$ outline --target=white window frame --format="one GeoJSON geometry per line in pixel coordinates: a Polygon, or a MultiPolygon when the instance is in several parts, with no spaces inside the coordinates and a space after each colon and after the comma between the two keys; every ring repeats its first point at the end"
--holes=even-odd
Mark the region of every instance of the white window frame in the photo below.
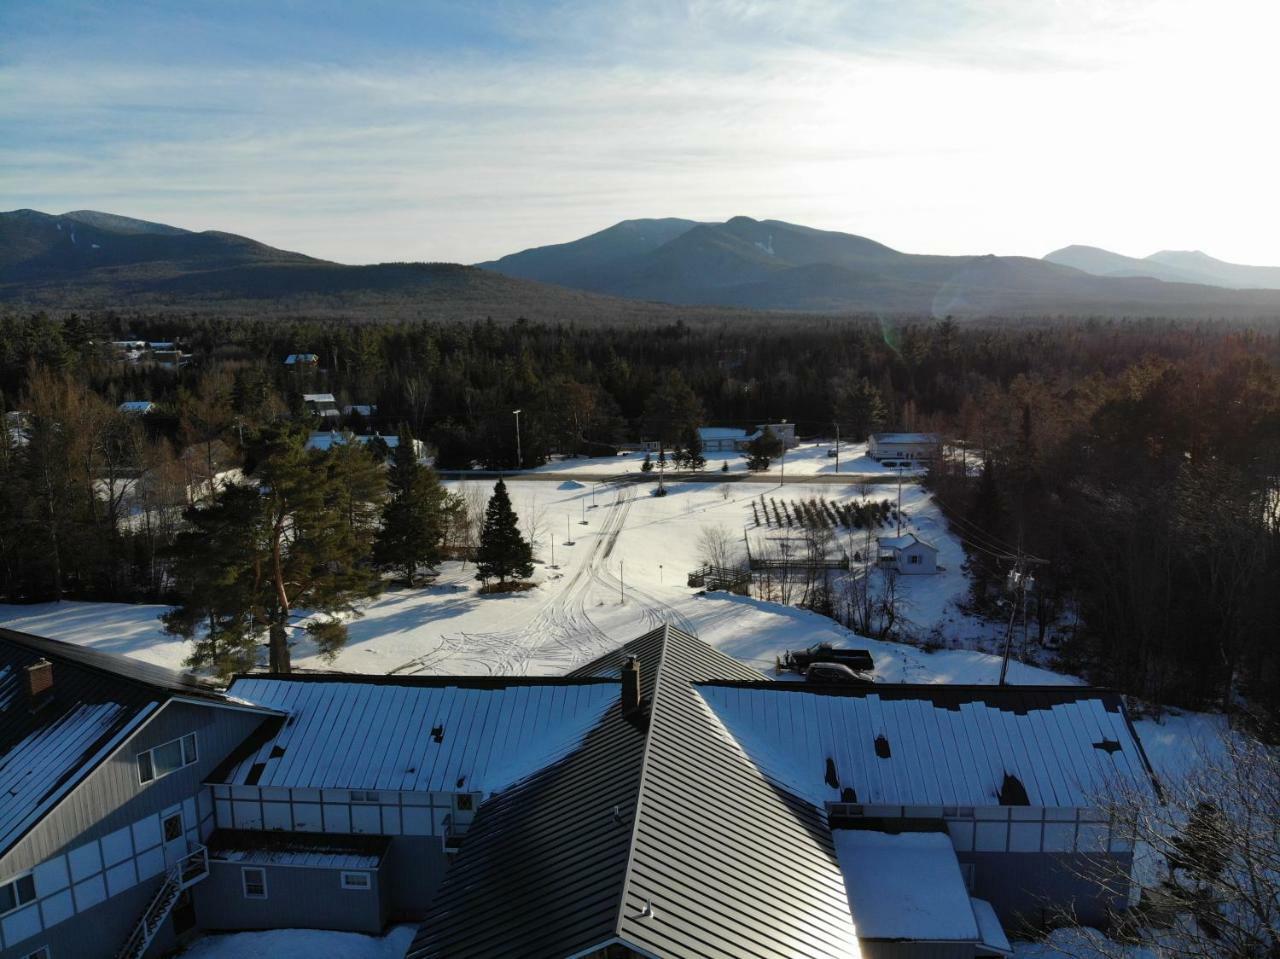
{"type": "Polygon", "coordinates": [[[262,867],[246,866],[241,868],[242,888],[243,898],[253,900],[265,900],[269,898],[266,869],[262,867]],[[251,872],[259,874],[261,879],[262,894],[250,893],[249,888],[248,877],[251,872]]]}
{"type": "Polygon", "coordinates": [[[14,886],[13,892],[15,904],[12,908],[1,911],[0,915],[8,915],[34,902],[39,898],[35,887],[34,872],[29,870],[16,876],[0,884],[0,889],[9,886],[14,886]],[[21,899],[18,893],[17,884],[24,879],[31,879],[31,897],[25,900],[21,899]]]}
{"type": "Polygon", "coordinates": [[[139,784],[146,785],[198,762],[199,756],[198,737],[195,731],[168,741],[136,754],[136,760],[139,784]],[[159,750],[174,744],[178,743],[182,761],[181,765],[158,774],[154,754],[159,750]],[[143,762],[144,756],[149,773],[144,775],[143,762]]]}
{"type": "Polygon", "coordinates": [[[372,876],[370,872],[361,870],[342,871],[340,880],[342,890],[366,891],[372,890],[372,876]],[[352,878],[356,878],[357,882],[352,882],[352,878]]]}
{"type": "Polygon", "coordinates": [[[22,958],[24,959],[51,959],[52,952],[49,946],[44,945],[29,953],[22,958]]]}

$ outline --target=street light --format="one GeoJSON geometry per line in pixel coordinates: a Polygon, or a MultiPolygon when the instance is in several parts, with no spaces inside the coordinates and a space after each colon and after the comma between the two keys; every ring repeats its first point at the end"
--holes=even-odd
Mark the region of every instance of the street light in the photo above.
{"type": "Polygon", "coordinates": [[[520,438],[519,419],[519,415],[522,410],[518,408],[512,411],[515,417],[515,421],[517,448],[517,461],[516,468],[519,469],[522,467],[522,455],[520,438]]]}

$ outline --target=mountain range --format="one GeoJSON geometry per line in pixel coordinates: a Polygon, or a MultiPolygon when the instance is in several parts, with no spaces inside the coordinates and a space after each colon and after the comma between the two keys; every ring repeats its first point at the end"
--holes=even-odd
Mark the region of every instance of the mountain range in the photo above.
{"type": "Polygon", "coordinates": [[[1067,247],[1045,257],[919,255],[898,251],[866,237],[741,216],[718,224],[677,218],[628,220],[569,243],[538,247],[473,266],[443,263],[387,263],[353,267],[286,251],[232,233],[193,231],[107,213],[79,211],[56,215],[21,210],[0,214],[0,299],[19,306],[214,309],[258,314],[288,312],[393,318],[515,318],[606,321],[715,315],[746,309],[814,313],[880,313],[971,316],[1071,315],[1209,317],[1280,317],[1280,268],[1238,266],[1195,253],[1164,253],[1137,260],[1090,247],[1067,247]]]}
{"type": "Polygon", "coordinates": [[[529,249],[478,265],[511,276],[617,296],[673,303],[819,312],[884,311],[968,314],[1071,313],[1201,315],[1274,312],[1280,297],[1262,290],[1280,289],[1280,268],[1240,267],[1197,254],[1156,254],[1145,270],[1119,264],[1122,257],[1099,250],[1093,256],[1075,256],[1076,246],[1041,259],[1004,256],[941,256],[904,253],[861,236],[739,216],[718,224],[685,220],[628,220],[573,242],[529,249]]]}
{"type": "Polygon", "coordinates": [[[1045,255],[1044,260],[1071,267],[1097,276],[1126,277],[1150,277],[1170,282],[1200,284],[1235,289],[1280,289],[1280,267],[1242,265],[1219,260],[1199,251],[1161,251],[1144,258],[1133,258],[1092,246],[1072,245],[1045,255]]]}

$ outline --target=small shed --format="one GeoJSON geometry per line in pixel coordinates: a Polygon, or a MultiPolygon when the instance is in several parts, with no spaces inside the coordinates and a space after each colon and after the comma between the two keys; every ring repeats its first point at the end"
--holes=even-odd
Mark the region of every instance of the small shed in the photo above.
{"type": "Polygon", "coordinates": [[[878,538],[878,565],[895,568],[898,573],[906,575],[933,574],[937,572],[937,548],[921,540],[912,533],[907,533],[900,536],[878,538]]]}
{"type": "Polygon", "coordinates": [[[380,934],[389,916],[389,894],[386,888],[389,837],[271,832],[219,829],[209,839],[209,877],[194,889],[194,903],[200,927],[211,930],[237,930],[291,928],[331,929],[380,934]]]}

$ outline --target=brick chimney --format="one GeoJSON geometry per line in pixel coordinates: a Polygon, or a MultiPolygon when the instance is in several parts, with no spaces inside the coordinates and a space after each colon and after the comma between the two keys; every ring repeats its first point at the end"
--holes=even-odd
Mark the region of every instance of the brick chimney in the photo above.
{"type": "Polygon", "coordinates": [[[26,667],[28,703],[31,712],[37,711],[53,700],[54,692],[53,663],[43,658],[26,667]]]}
{"type": "Polygon", "coordinates": [[[638,710],[641,701],[640,682],[640,665],[637,656],[628,656],[623,665],[621,673],[622,686],[621,693],[621,706],[623,715],[629,715],[634,713],[638,710]]]}

